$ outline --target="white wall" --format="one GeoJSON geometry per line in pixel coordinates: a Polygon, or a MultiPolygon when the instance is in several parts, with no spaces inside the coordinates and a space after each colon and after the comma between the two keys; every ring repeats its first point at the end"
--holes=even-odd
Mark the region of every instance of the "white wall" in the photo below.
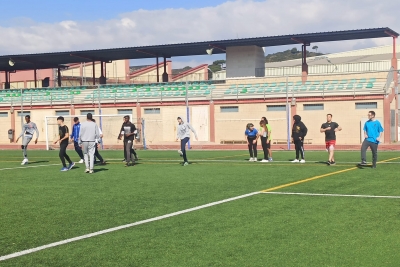
{"type": "Polygon", "coordinates": [[[226,67],[227,65],[226,76],[227,78],[240,77],[263,77],[265,74],[265,58],[264,51],[262,47],[254,46],[241,46],[237,47],[227,47],[226,54],[226,67]]]}

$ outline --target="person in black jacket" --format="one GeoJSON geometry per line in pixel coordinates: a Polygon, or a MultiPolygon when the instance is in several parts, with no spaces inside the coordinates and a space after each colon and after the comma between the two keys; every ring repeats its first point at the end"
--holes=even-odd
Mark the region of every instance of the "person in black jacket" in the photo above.
{"type": "Polygon", "coordinates": [[[301,117],[298,115],[294,115],[293,117],[294,123],[292,129],[292,142],[294,143],[296,151],[296,159],[291,162],[295,163],[297,162],[304,163],[305,163],[304,154],[304,148],[303,146],[304,138],[306,135],[308,130],[304,123],[301,121],[301,117]],[[298,159],[301,154],[301,160],[298,159]]]}

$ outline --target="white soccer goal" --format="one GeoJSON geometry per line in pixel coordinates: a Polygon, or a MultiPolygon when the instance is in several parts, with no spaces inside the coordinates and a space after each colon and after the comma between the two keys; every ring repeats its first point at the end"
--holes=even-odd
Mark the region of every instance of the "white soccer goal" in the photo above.
{"type": "MultiPolygon", "coordinates": [[[[132,117],[132,115],[128,114],[124,115],[120,114],[114,114],[112,115],[93,115],[93,118],[103,133],[102,146],[104,145],[109,148],[118,147],[122,147],[122,141],[118,140],[119,131],[123,122],[123,117],[127,115],[130,117],[130,121],[134,123],[138,129],[140,138],[141,126],[137,124],[137,119],[132,117]]],[[[57,116],[45,116],[45,123],[46,145],[46,149],[49,150],[53,149],[52,146],[54,142],[59,136],[57,121],[57,116]]],[[[68,126],[70,134],[72,133],[72,128],[74,123],[73,118],[78,117],[81,123],[86,121],[86,115],[65,115],[64,118],[64,123],[68,126]]]]}

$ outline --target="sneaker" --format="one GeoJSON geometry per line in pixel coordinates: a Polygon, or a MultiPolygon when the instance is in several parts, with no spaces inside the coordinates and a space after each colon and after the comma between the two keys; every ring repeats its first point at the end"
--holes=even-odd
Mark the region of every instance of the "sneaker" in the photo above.
{"type": "Polygon", "coordinates": [[[68,170],[71,170],[75,165],[75,164],[73,161],[70,165],[69,163],[68,170]]]}
{"type": "Polygon", "coordinates": [[[136,158],[133,160],[138,161],[139,160],[138,157],[134,157],[136,158]]]}
{"type": "Polygon", "coordinates": [[[292,163],[296,163],[301,162],[297,159],[291,161],[292,163]]]}
{"type": "Polygon", "coordinates": [[[249,162],[253,162],[254,161],[252,157],[251,159],[250,157],[249,162]]]}
{"type": "Polygon", "coordinates": [[[128,162],[128,163],[125,164],[125,167],[128,167],[132,165],[128,162]]]}
{"type": "Polygon", "coordinates": [[[63,167],[60,171],[64,172],[70,170],[66,167],[63,167]]]}
{"type": "Polygon", "coordinates": [[[302,159],[301,158],[300,163],[305,163],[305,161],[306,160],[302,159]]]}
{"type": "Polygon", "coordinates": [[[376,166],[373,166],[370,168],[375,169],[376,169],[376,166]]]}
{"type": "Polygon", "coordinates": [[[184,162],[183,166],[188,166],[190,164],[188,162],[184,162]]]}
{"type": "Polygon", "coordinates": [[[99,164],[101,165],[106,165],[107,164],[106,161],[104,161],[99,164]]]}
{"type": "Polygon", "coordinates": [[[361,166],[367,165],[367,162],[366,161],[362,161],[359,165],[363,165],[361,166]]]}
{"type": "Polygon", "coordinates": [[[273,158],[271,157],[267,160],[270,162],[274,161],[273,160],[273,158]]]}
{"type": "Polygon", "coordinates": [[[122,159],[124,160],[121,162],[126,163],[126,159],[122,159]]]}
{"type": "Polygon", "coordinates": [[[262,159],[261,162],[270,162],[268,160],[264,159],[262,159]]]}
{"type": "Polygon", "coordinates": [[[87,169],[86,168],[85,173],[89,173],[90,171],[91,170],[87,169]]]}
{"type": "Polygon", "coordinates": [[[183,156],[183,152],[180,150],[178,150],[178,154],[179,153],[182,158],[183,156]]]}
{"type": "Polygon", "coordinates": [[[257,158],[253,158],[253,162],[258,162],[258,159],[257,158]]]}
{"type": "Polygon", "coordinates": [[[92,170],[90,170],[89,173],[92,174],[95,172],[92,170]]]}
{"type": "Polygon", "coordinates": [[[83,164],[84,163],[84,159],[82,159],[77,163],[83,164]]]}
{"type": "Polygon", "coordinates": [[[335,161],[331,161],[329,165],[335,165],[337,163],[335,161]]]}
{"type": "Polygon", "coordinates": [[[24,159],[21,163],[21,165],[25,165],[28,164],[28,159],[24,159]]]}

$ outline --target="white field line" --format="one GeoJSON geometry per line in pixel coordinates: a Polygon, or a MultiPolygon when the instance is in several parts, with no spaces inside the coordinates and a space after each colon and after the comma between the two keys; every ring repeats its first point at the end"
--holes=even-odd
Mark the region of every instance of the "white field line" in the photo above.
{"type": "Polygon", "coordinates": [[[337,197],[345,197],[364,198],[379,198],[396,199],[400,199],[400,196],[389,196],[369,195],[359,195],[339,194],[329,194],[309,193],[302,193],[284,192],[261,192],[264,194],[286,195],[293,195],[312,196],[318,196],[337,197]]]}
{"type": "Polygon", "coordinates": [[[25,250],[18,252],[6,255],[0,257],[0,261],[2,261],[32,253],[42,250],[58,246],[85,239],[116,231],[148,223],[168,218],[191,212],[225,203],[228,202],[248,197],[261,193],[259,192],[254,192],[252,193],[246,194],[222,200],[199,206],[179,211],[148,219],[136,222],[107,229],[84,235],[52,243],[34,248],[25,250]]]}
{"type": "Polygon", "coordinates": [[[52,166],[56,166],[61,164],[49,164],[47,165],[40,165],[28,166],[14,167],[4,168],[0,169],[0,171],[9,170],[21,169],[32,168],[45,167],[52,166]]]}

